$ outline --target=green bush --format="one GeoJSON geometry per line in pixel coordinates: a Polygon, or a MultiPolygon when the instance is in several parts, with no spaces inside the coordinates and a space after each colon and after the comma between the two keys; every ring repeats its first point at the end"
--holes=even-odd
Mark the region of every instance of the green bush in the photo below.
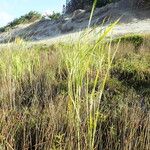
{"type": "Polygon", "coordinates": [[[48,16],[51,20],[58,20],[61,16],[61,14],[59,13],[52,12],[54,13],[48,16]]]}

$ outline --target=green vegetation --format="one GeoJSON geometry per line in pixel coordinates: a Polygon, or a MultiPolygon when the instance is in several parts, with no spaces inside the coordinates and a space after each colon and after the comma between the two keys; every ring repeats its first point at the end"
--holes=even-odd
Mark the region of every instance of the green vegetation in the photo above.
{"type": "Polygon", "coordinates": [[[137,88],[139,88],[139,86],[144,86],[144,84],[142,83],[149,84],[150,79],[148,78],[150,78],[149,73],[150,75],[150,63],[149,65],[150,60],[150,56],[148,53],[147,56],[137,54],[127,54],[125,58],[120,58],[122,59],[117,60],[117,64],[114,68],[115,72],[115,76],[116,75],[118,71],[120,77],[123,78],[125,78],[124,81],[128,81],[126,82],[131,83],[131,86],[137,85],[137,88]]]}
{"type": "Polygon", "coordinates": [[[97,7],[102,7],[106,5],[111,3],[121,1],[119,0],[72,0],[68,1],[68,2],[66,6],[66,12],[69,13],[74,11],[78,9],[85,9],[87,7],[91,7],[92,6],[94,2],[96,2],[95,5],[97,7]]]}
{"type": "Polygon", "coordinates": [[[143,43],[136,52],[133,41],[125,40],[121,41],[118,48],[118,43],[109,42],[107,43],[104,42],[105,33],[93,44],[88,44],[84,38],[83,44],[81,40],[76,43],[64,44],[66,43],[58,43],[50,46],[42,44],[36,45],[29,45],[18,39],[8,47],[1,47],[0,54],[0,144],[0,149],[12,149],[16,150],[35,149],[43,150],[70,149],[93,150],[95,149],[102,150],[106,149],[113,150],[131,149],[136,150],[148,150],[150,146],[149,139],[149,117],[150,101],[149,97],[150,93],[149,89],[150,81],[150,58],[148,41],[150,40],[149,36],[142,36],[143,43]],[[118,50],[114,59],[114,56],[117,48],[118,50]],[[126,49],[123,48],[126,43],[126,49]]]}
{"type": "Polygon", "coordinates": [[[30,11],[30,12],[24,15],[19,18],[15,19],[7,25],[1,28],[0,27],[0,32],[4,32],[9,30],[10,29],[11,29],[16,26],[21,24],[33,22],[39,19],[41,19],[42,15],[39,13],[35,11],[30,11]]]}
{"type": "Polygon", "coordinates": [[[54,13],[48,16],[51,20],[58,20],[61,16],[61,14],[59,13],[52,12],[54,13]]]}
{"type": "MultiPolygon", "coordinates": [[[[97,0],[97,7],[101,7],[106,5],[112,3],[120,1],[121,0],[97,0]]],[[[93,1],[94,1],[95,0],[93,0],[93,1]]]]}
{"type": "Polygon", "coordinates": [[[144,37],[143,37],[140,35],[127,35],[125,36],[124,36],[120,38],[115,39],[113,42],[117,42],[121,40],[121,42],[128,43],[132,43],[134,46],[136,50],[141,46],[142,46],[142,45],[144,41],[144,37]]]}

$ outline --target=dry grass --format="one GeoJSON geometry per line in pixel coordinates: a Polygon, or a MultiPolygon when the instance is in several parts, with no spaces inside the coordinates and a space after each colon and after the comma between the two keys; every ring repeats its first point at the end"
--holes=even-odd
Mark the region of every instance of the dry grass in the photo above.
{"type": "MultiPolygon", "coordinates": [[[[37,45],[29,47],[23,43],[15,43],[11,48],[7,47],[0,51],[0,149],[5,150],[55,150],[60,149],[71,150],[75,149],[88,150],[96,149],[101,150],[148,150],[150,146],[150,120],[149,107],[150,109],[149,92],[149,88],[143,84],[139,89],[129,84],[130,79],[127,74],[123,74],[123,79],[119,76],[122,72],[120,65],[125,66],[123,71],[128,73],[129,71],[134,72],[137,78],[134,78],[134,82],[139,82],[138,78],[141,74],[145,77],[144,71],[147,72],[146,76],[146,83],[150,82],[149,61],[148,53],[142,50],[148,49],[144,44],[149,44],[145,39],[143,44],[136,53],[133,44],[128,43],[126,48],[124,43],[120,43],[119,49],[122,50],[117,52],[117,57],[112,61],[113,58],[111,50],[116,49],[116,45],[105,44],[101,41],[96,45],[89,45],[85,43],[67,44],[57,44],[50,46],[37,45]],[[141,59],[140,67],[135,67],[141,59]],[[147,94],[143,94],[143,90],[147,90],[147,94]],[[130,68],[129,64],[133,64],[130,68]],[[140,73],[136,74],[137,70],[140,73]],[[137,57],[137,55],[144,58],[137,57]],[[113,73],[117,70],[116,74],[113,73]],[[130,56],[128,54],[130,50],[130,56]]],[[[144,82],[145,78],[140,78],[140,83],[144,82]]]]}

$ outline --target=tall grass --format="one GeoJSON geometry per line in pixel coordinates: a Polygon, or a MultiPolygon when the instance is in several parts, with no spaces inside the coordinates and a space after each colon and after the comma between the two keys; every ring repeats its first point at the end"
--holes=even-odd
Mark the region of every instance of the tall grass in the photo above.
{"type": "MultiPolygon", "coordinates": [[[[76,42],[68,44],[60,43],[51,46],[39,45],[29,45],[20,39],[16,39],[14,43],[6,47],[1,48],[0,55],[0,149],[9,150],[77,150],[138,150],[148,150],[150,146],[149,138],[150,134],[149,130],[150,126],[149,103],[149,92],[147,86],[150,74],[148,66],[149,58],[144,56],[145,63],[137,68],[138,61],[142,58],[137,57],[138,53],[133,52],[132,56],[136,58],[132,66],[130,62],[132,57],[126,53],[121,55],[117,54],[117,58],[114,57],[121,46],[115,41],[104,41],[107,35],[117,23],[117,21],[105,30],[94,43],[90,44],[86,37],[84,36],[76,42]],[[133,81],[138,83],[137,85],[141,84],[142,90],[134,86],[128,82],[134,75],[138,76],[133,81]]],[[[90,25],[96,1],[94,2],[89,24],[90,25]]],[[[129,42],[129,40],[123,40],[123,42],[129,42]]],[[[135,46],[141,46],[141,44],[135,46]]]]}
{"type": "Polygon", "coordinates": [[[135,53],[134,49],[126,53],[121,55],[117,52],[116,59],[114,56],[118,49],[122,48],[122,43],[115,46],[113,42],[105,42],[105,36],[112,26],[99,36],[101,37],[93,44],[88,44],[88,42],[82,42],[87,40],[81,40],[75,43],[66,44],[60,43],[51,46],[39,45],[29,45],[21,41],[16,40],[11,46],[1,49],[0,54],[0,148],[3,149],[23,150],[28,149],[38,150],[73,149],[89,150],[96,149],[100,150],[107,149],[111,150],[116,149],[120,150],[124,149],[131,150],[148,150],[150,145],[149,136],[149,97],[147,85],[149,82],[148,62],[149,60],[148,53],[144,53],[141,59],[141,51],[135,53]],[[132,78],[131,74],[135,75],[134,82],[142,85],[142,91],[129,84],[132,78]],[[130,68],[130,62],[133,60],[134,62],[130,68]],[[142,64],[137,68],[140,60],[142,64]]]}

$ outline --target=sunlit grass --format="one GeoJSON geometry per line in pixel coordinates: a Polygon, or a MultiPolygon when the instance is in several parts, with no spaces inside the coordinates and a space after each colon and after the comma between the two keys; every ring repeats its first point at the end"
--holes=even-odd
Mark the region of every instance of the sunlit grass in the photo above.
{"type": "MultiPolygon", "coordinates": [[[[17,150],[26,149],[40,149],[44,150],[51,149],[83,149],[87,150],[96,149],[120,149],[148,150],[149,146],[149,110],[150,106],[149,99],[149,89],[148,85],[150,80],[149,65],[149,57],[147,51],[142,51],[145,46],[146,50],[148,46],[143,44],[136,52],[134,46],[128,44],[129,50],[123,50],[126,41],[115,44],[112,42],[105,42],[105,35],[100,35],[100,37],[95,43],[89,44],[83,40],[73,43],[59,43],[51,46],[41,45],[29,45],[22,41],[18,40],[7,47],[3,47],[0,52],[0,131],[0,149],[13,149],[17,150]]],[[[145,37],[143,42],[145,43],[145,37]]]]}

